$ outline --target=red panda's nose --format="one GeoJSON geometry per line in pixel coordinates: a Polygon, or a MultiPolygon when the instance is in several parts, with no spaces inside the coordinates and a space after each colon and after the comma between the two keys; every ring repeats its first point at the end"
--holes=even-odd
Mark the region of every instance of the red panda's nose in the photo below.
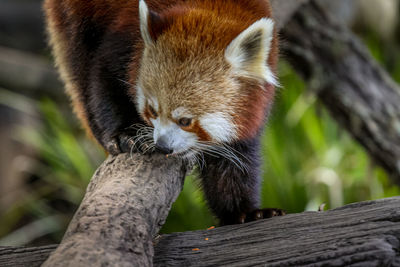
{"type": "Polygon", "coordinates": [[[157,140],[155,147],[158,152],[168,155],[168,154],[172,154],[173,152],[173,151],[166,143],[163,139],[158,139],[160,140],[157,140]]]}

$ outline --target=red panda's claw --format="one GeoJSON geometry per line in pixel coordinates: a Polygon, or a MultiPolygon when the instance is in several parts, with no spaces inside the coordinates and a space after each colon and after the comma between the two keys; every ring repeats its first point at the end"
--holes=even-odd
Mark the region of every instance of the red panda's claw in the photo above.
{"type": "Polygon", "coordinates": [[[252,216],[254,219],[255,220],[269,218],[278,216],[282,216],[286,215],[286,211],[276,208],[266,208],[262,209],[258,209],[252,212],[252,216]]]}
{"type": "Polygon", "coordinates": [[[137,152],[134,141],[133,141],[131,136],[127,134],[120,134],[118,138],[121,151],[124,153],[130,153],[137,152]]]}
{"type": "Polygon", "coordinates": [[[238,223],[241,223],[255,221],[257,220],[271,218],[277,216],[283,216],[287,214],[284,210],[275,208],[265,208],[263,209],[257,209],[249,213],[243,213],[239,218],[238,223]]]}
{"type": "Polygon", "coordinates": [[[117,136],[106,142],[105,147],[105,148],[109,154],[113,155],[117,155],[123,153],[130,153],[137,152],[137,149],[135,149],[135,145],[132,139],[129,135],[123,134],[121,134],[117,136]]]}
{"type": "Polygon", "coordinates": [[[112,139],[105,144],[105,148],[109,154],[113,155],[117,155],[121,153],[121,151],[118,143],[116,139],[112,139]]]}

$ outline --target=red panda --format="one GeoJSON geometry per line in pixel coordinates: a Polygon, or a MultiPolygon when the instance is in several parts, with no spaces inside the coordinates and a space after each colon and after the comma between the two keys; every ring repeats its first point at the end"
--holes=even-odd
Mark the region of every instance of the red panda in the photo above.
{"type": "Polygon", "coordinates": [[[282,214],[278,209],[259,209],[260,159],[260,135],[274,98],[274,88],[278,83],[275,75],[278,55],[278,40],[268,0],[149,0],[145,1],[107,0],[80,1],[76,0],[45,0],[44,5],[50,42],[57,65],[76,112],[87,130],[111,154],[136,151],[146,152],[155,150],[168,155],[199,161],[199,174],[206,197],[211,208],[223,224],[239,223],[282,214]]]}

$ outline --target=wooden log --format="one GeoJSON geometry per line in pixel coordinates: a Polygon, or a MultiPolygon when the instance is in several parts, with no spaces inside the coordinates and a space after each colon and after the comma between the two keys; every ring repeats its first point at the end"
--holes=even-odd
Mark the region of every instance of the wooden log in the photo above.
{"type": "Polygon", "coordinates": [[[42,266],[69,266],[74,267],[85,266],[147,266],[151,265],[154,253],[152,240],[164,223],[172,204],[178,196],[183,186],[183,182],[186,172],[185,167],[181,161],[172,157],[168,158],[164,155],[154,154],[150,156],[136,154],[132,155],[122,154],[116,157],[109,157],[96,172],[91,180],[84,198],[69,226],[60,245],[42,266]]]}
{"type": "Polygon", "coordinates": [[[58,245],[47,245],[49,246],[35,247],[0,247],[0,266],[5,267],[18,267],[16,266],[25,267],[23,266],[30,267],[34,267],[39,266],[49,257],[50,253],[56,249],[58,245]]]}
{"type": "MultiPolygon", "coordinates": [[[[351,204],[340,208],[324,212],[307,212],[268,219],[240,225],[226,226],[213,229],[171,234],[162,236],[156,239],[154,266],[161,266],[378,266],[400,266],[400,197],[351,204]]],[[[0,266],[9,266],[34,267],[39,265],[46,257],[54,247],[48,246],[35,248],[0,248],[0,266]]]]}
{"type": "Polygon", "coordinates": [[[315,93],[332,115],[366,149],[373,159],[383,167],[391,176],[393,181],[400,185],[400,88],[381,67],[377,64],[363,44],[346,28],[326,13],[321,6],[327,1],[313,0],[302,7],[281,32],[285,40],[283,47],[283,53],[294,66],[296,71],[304,77],[310,90],[315,93]]]}

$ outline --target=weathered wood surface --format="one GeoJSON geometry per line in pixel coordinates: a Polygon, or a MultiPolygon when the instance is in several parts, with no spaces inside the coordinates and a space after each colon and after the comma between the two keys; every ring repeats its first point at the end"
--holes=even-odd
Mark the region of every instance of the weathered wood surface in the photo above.
{"type": "Polygon", "coordinates": [[[35,247],[0,247],[0,266],[5,267],[20,267],[18,266],[34,267],[39,266],[49,257],[50,253],[54,251],[57,247],[57,245],[47,245],[49,246],[35,247]]]}
{"type": "Polygon", "coordinates": [[[323,0],[313,0],[302,7],[285,27],[282,32],[284,40],[283,44],[283,54],[293,65],[298,73],[304,77],[310,90],[314,92],[336,120],[354,136],[366,149],[369,153],[391,176],[396,183],[400,184],[400,88],[376,62],[369,53],[366,47],[346,28],[327,14],[321,6],[327,1],[323,0]]]}
{"type": "Polygon", "coordinates": [[[181,192],[186,171],[182,162],[172,157],[168,158],[164,155],[154,154],[150,156],[135,154],[131,156],[127,154],[122,154],[116,157],[110,157],[101,165],[92,178],[82,203],[72,219],[60,245],[43,266],[69,266],[73,267],[100,266],[150,266],[153,258],[153,238],[164,223],[172,204],[181,192]]]}
{"type": "Polygon", "coordinates": [[[209,230],[174,234],[163,236],[156,247],[156,256],[154,262],[156,266],[400,266],[400,197],[372,202],[365,202],[349,205],[338,209],[325,212],[310,212],[288,215],[242,225],[236,225],[209,230]],[[194,252],[192,248],[200,248],[194,252]]]}
{"type": "MultiPolygon", "coordinates": [[[[307,212],[268,219],[240,225],[218,227],[214,229],[164,235],[156,240],[154,266],[378,266],[400,266],[400,197],[386,199],[352,204],[333,210],[322,212],[307,212]]],[[[45,260],[53,246],[34,248],[0,248],[0,266],[11,266],[32,267],[39,266],[40,262],[45,260]]],[[[119,266],[114,263],[110,266],[119,266]]]]}

